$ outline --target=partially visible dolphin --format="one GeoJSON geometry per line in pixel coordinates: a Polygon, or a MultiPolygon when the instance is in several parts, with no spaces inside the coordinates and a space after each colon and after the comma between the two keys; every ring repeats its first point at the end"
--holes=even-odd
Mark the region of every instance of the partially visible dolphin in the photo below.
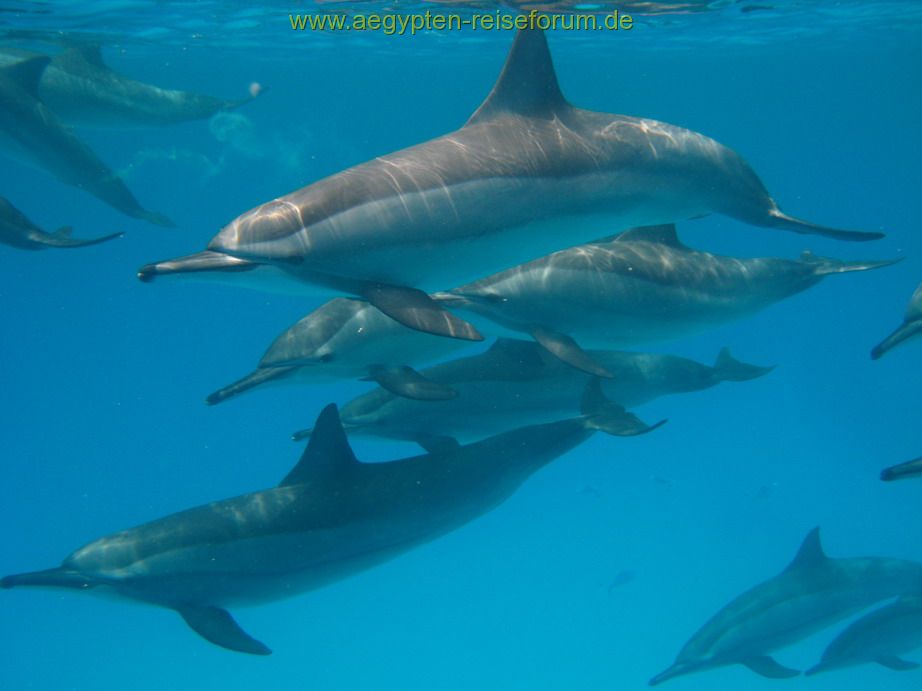
{"type": "MultiPolygon", "coordinates": [[[[813,286],[827,275],[885,267],[893,261],[841,261],[804,253],[798,261],[775,258],[744,259],[716,255],[691,249],[680,242],[672,225],[632,229],[609,239],[557,252],[432,297],[450,307],[484,317],[503,329],[502,333],[526,333],[575,366],[588,369],[578,345],[603,348],[624,347],[683,336],[751,315],[770,305],[813,286]]],[[[483,331],[489,327],[477,322],[483,331]]]]}
{"type": "Polygon", "coordinates": [[[918,477],[922,477],[922,457],[900,464],[886,468],[882,471],[880,476],[882,481],[891,481],[918,477]]]}
{"type": "MultiPolygon", "coordinates": [[[[63,121],[73,125],[95,128],[131,128],[166,125],[210,117],[219,112],[236,108],[253,100],[259,93],[259,88],[254,85],[249,96],[232,101],[187,91],[167,89],[132,79],[108,67],[104,62],[98,45],[74,45],[53,56],[41,79],[38,90],[40,98],[63,121]]],[[[31,58],[42,57],[39,53],[8,48],[0,50],[0,67],[31,58]]]]}
{"type": "Polygon", "coordinates": [[[97,244],[121,237],[123,233],[116,233],[100,237],[88,239],[80,239],[71,237],[72,228],[67,225],[51,233],[45,232],[31,221],[8,200],[0,195],[0,243],[27,250],[38,250],[50,248],[67,248],[82,247],[97,244]]]}
{"type": "Polygon", "coordinates": [[[881,600],[904,595],[922,595],[922,563],[877,557],[834,559],[825,556],[817,527],[808,534],[794,560],[782,573],[744,593],[722,609],[685,644],[672,666],[650,680],[652,686],[681,675],[733,664],[741,664],[767,678],[786,678],[798,675],[798,671],[786,668],[770,657],[769,653],[797,642],[881,600]]]}
{"type": "Polygon", "coordinates": [[[821,662],[806,672],[808,676],[830,670],[874,662],[896,671],[914,670],[920,667],[919,663],[906,660],[900,656],[922,647],[922,596],[900,598],[895,602],[872,612],[852,623],[831,642],[823,654],[821,662]]]}
{"type": "Polygon", "coordinates": [[[405,322],[411,327],[452,336],[466,333],[464,321],[437,314],[443,309],[426,298],[423,290],[439,290],[571,245],[600,237],[600,233],[720,213],[759,226],[850,240],[867,240],[882,237],[878,232],[848,232],[814,225],[783,214],[749,165],[735,152],[698,133],[653,120],[588,111],[571,106],[561,94],[544,34],[538,30],[519,30],[501,74],[486,100],[461,129],[424,143],[370,160],[246,212],[223,228],[209,243],[208,249],[255,261],[268,261],[317,286],[364,297],[401,322],[401,306],[407,303],[433,318],[405,322]]]}
{"type": "MultiPolygon", "coordinates": [[[[424,369],[421,373],[426,379],[457,391],[457,398],[439,403],[419,402],[400,397],[380,388],[355,398],[342,408],[341,417],[348,433],[416,441],[423,444],[436,437],[449,437],[466,442],[525,425],[560,419],[575,414],[584,400],[591,377],[563,363],[533,342],[500,338],[486,353],[461,358],[424,369]]],[[[599,380],[600,392],[608,399],[629,409],[663,395],[707,389],[723,381],[742,381],[762,376],[773,369],[740,363],[724,348],[712,368],[687,359],[666,355],[609,351],[591,351],[590,355],[614,376],[599,380]]]]}
{"type": "Polygon", "coordinates": [[[449,387],[427,379],[413,369],[413,365],[434,361],[465,346],[464,341],[434,335],[407,328],[395,321],[367,302],[346,298],[336,298],[323,304],[278,336],[265,353],[256,370],[239,380],[209,395],[206,402],[216,404],[246,391],[269,384],[314,384],[345,379],[363,379],[375,381],[397,395],[424,400],[444,400],[455,396],[456,392],[449,387]]]}
{"type": "Polygon", "coordinates": [[[48,57],[38,57],[0,68],[0,146],[10,156],[49,172],[61,182],[84,190],[128,216],[163,226],[174,226],[164,215],[144,210],[121,179],[100,160],[93,151],[53,114],[38,96],[39,81],[49,62],[48,57]]]}
{"type": "Polygon", "coordinates": [[[904,318],[903,324],[871,350],[871,359],[878,359],[896,346],[910,339],[922,335],[922,283],[920,283],[913,294],[907,307],[904,318]]]}
{"type": "Polygon", "coordinates": [[[176,610],[193,630],[211,643],[240,652],[264,655],[271,651],[244,631],[224,608],[290,597],[356,574],[452,531],[500,505],[535,471],[585,441],[597,428],[587,419],[574,419],[520,429],[467,446],[446,447],[435,453],[383,463],[361,464],[352,453],[333,404],[323,409],[304,455],[279,486],[183,511],[94,541],[70,554],[58,568],[3,577],[1,587],[43,586],[102,591],[176,610]]]}

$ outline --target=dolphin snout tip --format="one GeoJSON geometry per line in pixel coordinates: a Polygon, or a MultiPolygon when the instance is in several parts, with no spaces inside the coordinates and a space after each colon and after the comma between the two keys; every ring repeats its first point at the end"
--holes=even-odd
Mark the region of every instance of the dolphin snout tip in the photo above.
{"type": "Polygon", "coordinates": [[[139,268],[136,275],[141,282],[150,283],[154,281],[158,273],[156,264],[148,264],[139,268]]]}

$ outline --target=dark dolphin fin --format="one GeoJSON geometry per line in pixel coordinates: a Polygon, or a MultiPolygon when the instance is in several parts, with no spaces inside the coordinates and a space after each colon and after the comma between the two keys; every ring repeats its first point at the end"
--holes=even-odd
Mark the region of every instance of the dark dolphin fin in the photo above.
{"type": "Polygon", "coordinates": [[[666,420],[660,421],[651,426],[643,422],[635,415],[627,411],[621,406],[610,401],[604,394],[601,388],[601,380],[594,376],[587,384],[581,403],[581,412],[585,419],[587,427],[605,432],[615,436],[635,436],[647,433],[665,424],[666,420]]]}
{"type": "Polygon", "coordinates": [[[370,367],[368,377],[361,379],[365,381],[374,381],[386,390],[395,395],[413,400],[430,401],[450,400],[458,396],[457,391],[451,387],[431,380],[409,366],[394,366],[374,365],[370,367]]]}
{"type": "Polygon", "coordinates": [[[721,381],[745,381],[761,377],[771,372],[776,366],[767,366],[763,367],[744,363],[737,360],[731,355],[729,348],[723,347],[717,357],[713,368],[717,377],[721,381]]]}
{"type": "Polygon", "coordinates": [[[299,368],[295,366],[282,367],[259,368],[237,381],[210,394],[206,399],[207,405],[216,405],[235,396],[246,392],[266,383],[282,379],[292,374],[299,368]]]}
{"type": "Polygon", "coordinates": [[[71,237],[72,227],[65,225],[41,240],[42,244],[53,247],[60,248],[73,248],[84,247],[99,244],[111,240],[123,237],[124,233],[119,232],[95,238],[85,239],[75,238],[71,237]]]}
{"type": "Polygon", "coordinates": [[[891,481],[916,477],[922,477],[922,457],[910,461],[886,468],[881,472],[880,479],[884,481],[891,481]]]}
{"type": "Polygon", "coordinates": [[[871,350],[871,358],[876,361],[896,346],[922,333],[922,319],[918,319],[914,321],[907,321],[895,330],[871,350]]]}
{"type": "Polygon", "coordinates": [[[419,438],[415,440],[427,453],[443,455],[455,451],[462,447],[455,438],[448,436],[432,436],[419,438]]]}
{"type": "Polygon", "coordinates": [[[234,651],[257,655],[268,655],[272,652],[267,646],[247,634],[226,610],[210,606],[185,605],[175,608],[191,629],[208,641],[218,646],[234,651]]]}
{"type": "Polygon", "coordinates": [[[305,451],[297,464],[282,481],[279,486],[328,481],[360,465],[349,444],[335,404],[330,404],[322,410],[310,435],[310,440],[305,451]]]}
{"type": "Polygon", "coordinates": [[[38,95],[39,84],[46,68],[51,63],[51,58],[44,56],[36,56],[4,67],[0,72],[7,78],[15,82],[24,90],[37,99],[38,95]]]}
{"type": "Polygon", "coordinates": [[[878,232],[856,231],[835,229],[807,222],[785,214],[777,209],[768,212],[768,218],[755,221],[755,224],[802,234],[813,234],[845,241],[866,241],[879,239],[885,237],[884,233],[878,232]]]}
{"type": "Polygon", "coordinates": [[[905,660],[896,656],[882,656],[875,659],[875,662],[894,671],[911,671],[919,668],[921,664],[911,661],[905,660]]]}
{"type": "Polygon", "coordinates": [[[361,292],[361,296],[385,314],[403,325],[415,330],[441,336],[466,340],[479,341],[484,338],[472,324],[453,315],[423,291],[413,288],[380,284],[368,285],[361,292]]]}
{"type": "Polygon", "coordinates": [[[767,678],[777,679],[792,678],[800,675],[800,671],[785,667],[780,664],[771,657],[766,655],[745,659],[741,663],[755,673],[767,678]]]}
{"type": "Polygon", "coordinates": [[[611,239],[621,242],[646,242],[660,244],[678,248],[687,249],[685,245],[679,240],[674,223],[654,226],[645,226],[633,228],[611,237],[611,239]]]}
{"type": "Polygon", "coordinates": [[[823,549],[820,537],[820,527],[815,527],[806,536],[793,560],[788,566],[786,570],[798,568],[810,568],[818,566],[825,562],[828,558],[823,549]]]}
{"type": "Polygon", "coordinates": [[[552,117],[556,112],[569,107],[559,88],[551,56],[544,33],[538,29],[521,29],[517,33],[501,73],[490,93],[464,126],[477,124],[508,113],[536,117],[552,117]]]}
{"type": "Polygon", "coordinates": [[[569,336],[539,326],[534,328],[530,332],[531,336],[544,348],[559,359],[571,366],[590,375],[613,379],[613,374],[584,350],[569,336]]]}

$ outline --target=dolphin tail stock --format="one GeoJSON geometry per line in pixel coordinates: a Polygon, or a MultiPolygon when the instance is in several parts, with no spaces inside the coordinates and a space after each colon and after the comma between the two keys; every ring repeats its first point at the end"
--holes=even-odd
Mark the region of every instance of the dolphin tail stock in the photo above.
{"type": "Polygon", "coordinates": [[[893,348],[916,335],[922,334],[922,320],[907,321],[895,330],[871,350],[871,359],[875,360],[879,359],[893,348]]]}
{"type": "Polygon", "coordinates": [[[176,606],[176,611],[180,614],[190,628],[206,640],[218,646],[237,652],[258,655],[271,655],[271,650],[261,642],[255,639],[245,632],[226,610],[211,606],[191,605],[176,606]]]}
{"type": "Polygon", "coordinates": [[[837,229],[815,224],[788,215],[775,208],[768,212],[767,217],[753,220],[754,224],[772,228],[794,232],[799,234],[818,235],[834,239],[846,241],[867,241],[881,239],[886,235],[882,232],[870,231],[857,231],[837,229]]]}
{"type": "Polygon", "coordinates": [[[9,589],[20,587],[58,587],[78,589],[87,589],[98,585],[78,572],[62,567],[56,567],[39,571],[16,574],[7,576],[0,580],[0,588],[9,589]]]}
{"type": "Polygon", "coordinates": [[[816,255],[806,249],[800,256],[801,262],[812,265],[816,276],[823,276],[832,274],[871,270],[890,266],[901,262],[903,258],[888,260],[844,260],[816,255]]]}
{"type": "Polygon", "coordinates": [[[380,311],[408,328],[430,334],[463,340],[480,341],[485,339],[472,324],[450,313],[437,301],[421,290],[404,286],[397,286],[382,284],[371,284],[363,287],[359,294],[380,311]]]}
{"type": "Polygon", "coordinates": [[[614,436],[636,436],[648,433],[666,423],[665,419],[651,425],[645,423],[621,406],[609,400],[604,394],[601,387],[601,380],[597,377],[593,377],[587,384],[581,402],[580,410],[587,428],[604,432],[614,436]]]}
{"type": "Polygon", "coordinates": [[[63,226],[52,233],[45,239],[44,244],[58,248],[73,248],[84,247],[103,243],[115,239],[123,237],[124,233],[120,232],[114,233],[99,237],[86,239],[74,238],[71,235],[73,228],[70,226],[63,226]]]}
{"type": "Polygon", "coordinates": [[[769,373],[775,369],[775,366],[760,366],[744,363],[734,358],[728,348],[724,347],[720,351],[717,357],[713,368],[716,376],[720,381],[745,381],[761,377],[769,373]]]}
{"type": "Polygon", "coordinates": [[[209,405],[216,405],[245,392],[267,383],[283,379],[299,368],[295,366],[260,368],[240,379],[208,395],[205,402],[209,405]]]}

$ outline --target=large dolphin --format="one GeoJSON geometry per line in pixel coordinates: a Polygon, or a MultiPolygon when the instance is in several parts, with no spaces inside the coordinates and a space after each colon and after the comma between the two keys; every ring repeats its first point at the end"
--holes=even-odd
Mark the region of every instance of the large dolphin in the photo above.
{"type": "MultiPolygon", "coordinates": [[[[167,89],[132,79],[108,67],[104,62],[98,45],[74,45],[53,56],[40,81],[38,91],[40,98],[56,115],[69,124],[94,128],[132,128],[166,125],[210,117],[219,112],[235,108],[251,101],[260,91],[255,85],[248,97],[235,100],[227,100],[187,91],[167,89]]],[[[42,57],[39,53],[7,48],[0,50],[0,67],[31,58],[42,57]]]]}
{"type": "Polygon", "coordinates": [[[891,604],[874,611],[852,623],[834,639],[823,653],[821,662],[805,673],[811,675],[830,670],[874,662],[896,671],[906,671],[920,668],[919,663],[902,659],[902,655],[922,647],[922,597],[903,597],[891,604]]]}
{"type": "Polygon", "coordinates": [[[903,324],[895,330],[880,343],[872,349],[871,354],[872,359],[878,359],[896,346],[912,338],[922,334],[922,283],[920,283],[913,294],[906,309],[903,324]]]}
{"type": "Polygon", "coordinates": [[[891,481],[918,477],[922,477],[922,457],[900,464],[886,468],[882,471],[880,476],[882,481],[891,481]]]}
{"type": "Polygon", "coordinates": [[[754,225],[852,240],[875,239],[882,234],[840,231],[800,221],[782,213],[751,168],[735,152],[698,133],[653,120],[581,110],[569,104],[560,91],[544,34],[537,29],[518,32],[501,74],[489,96],[461,129],[424,143],[368,161],[248,211],[224,227],[209,243],[208,249],[248,259],[273,262],[310,283],[368,298],[400,322],[400,307],[408,302],[420,310],[426,304],[434,319],[407,325],[449,335],[465,334],[463,321],[437,316],[440,307],[427,300],[420,290],[438,290],[616,230],[721,213],[754,225]]]}
{"type": "Polygon", "coordinates": [[[320,587],[369,568],[456,529],[501,504],[535,471],[586,440],[596,428],[587,417],[520,429],[473,444],[391,462],[363,464],[356,459],[341,427],[335,406],[324,408],[304,455],[279,486],[194,508],[93,541],[68,556],[58,568],[3,577],[1,587],[44,586],[102,591],[176,610],[193,630],[211,642],[229,649],[252,654],[268,654],[270,649],[244,632],[224,608],[283,598],[320,587]]]}
{"type": "MultiPolygon", "coordinates": [[[[500,338],[486,353],[461,358],[427,368],[420,373],[428,380],[457,391],[457,398],[439,403],[420,402],[399,397],[381,387],[355,398],[343,407],[341,416],[348,433],[416,441],[425,445],[434,437],[449,437],[466,442],[526,425],[560,419],[574,415],[584,400],[591,377],[563,363],[533,342],[500,338]]],[[[675,356],[611,351],[593,351],[589,354],[612,374],[612,378],[598,379],[600,392],[608,399],[626,408],[632,408],[664,395],[706,389],[725,381],[743,381],[764,375],[773,368],[745,364],[736,360],[724,348],[713,367],[675,356]]]]}
{"type": "Polygon", "coordinates": [[[48,57],[38,57],[0,68],[0,147],[13,158],[47,171],[63,183],[74,186],[87,192],[126,215],[162,226],[173,226],[172,222],[163,215],[146,210],[141,206],[124,183],[94,152],[54,115],[38,96],[39,81],[49,62],[48,57]]]}
{"type": "Polygon", "coordinates": [[[101,243],[123,236],[121,232],[100,237],[88,239],[80,239],[71,237],[71,227],[65,226],[51,233],[44,231],[36,225],[20,211],[5,197],[0,196],[0,242],[20,249],[33,250],[38,250],[50,248],[66,248],[83,247],[101,243]]]}
{"type": "Polygon", "coordinates": [[[412,365],[433,361],[466,345],[464,341],[438,336],[408,328],[395,321],[367,302],[346,298],[334,298],[319,307],[282,333],[269,347],[256,370],[239,380],[209,395],[206,402],[216,404],[254,388],[271,384],[312,384],[345,379],[365,379],[374,381],[397,395],[420,400],[444,400],[455,396],[456,392],[449,387],[429,380],[411,368],[412,365]]]}
{"type": "Polygon", "coordinates": [[[557,252],[432,297],[447,305],[485,317],[508,332],[529,334],[556,354],[580,368],[586,365],[574,341],[588,347],[626,347],[648,342],[671,339],[748,316],[816,284],[829,275],[876,268],[894,263],[889,261],[841,261],[804,253],[798,261],[775,258],[744,259],[716,255],[691,249],[680,242],[672,225],[628,230],[610,239],[557,252]]]}
{"type": "Polygon", "coordinates": [[[922,594],[922,563],[877,557],[832,559],[824,555],[817,527],[808,534],[792,563],[779,575],[760,584],[738,597],[722,609],[685,644],[672,666],[650,680],[651,686],[685,674],[738,663],[765,677],[782,678],[796,676],[799,672],[783,667],[768,654],[797,642],[879,601],[897,596],[922,594]]]}

